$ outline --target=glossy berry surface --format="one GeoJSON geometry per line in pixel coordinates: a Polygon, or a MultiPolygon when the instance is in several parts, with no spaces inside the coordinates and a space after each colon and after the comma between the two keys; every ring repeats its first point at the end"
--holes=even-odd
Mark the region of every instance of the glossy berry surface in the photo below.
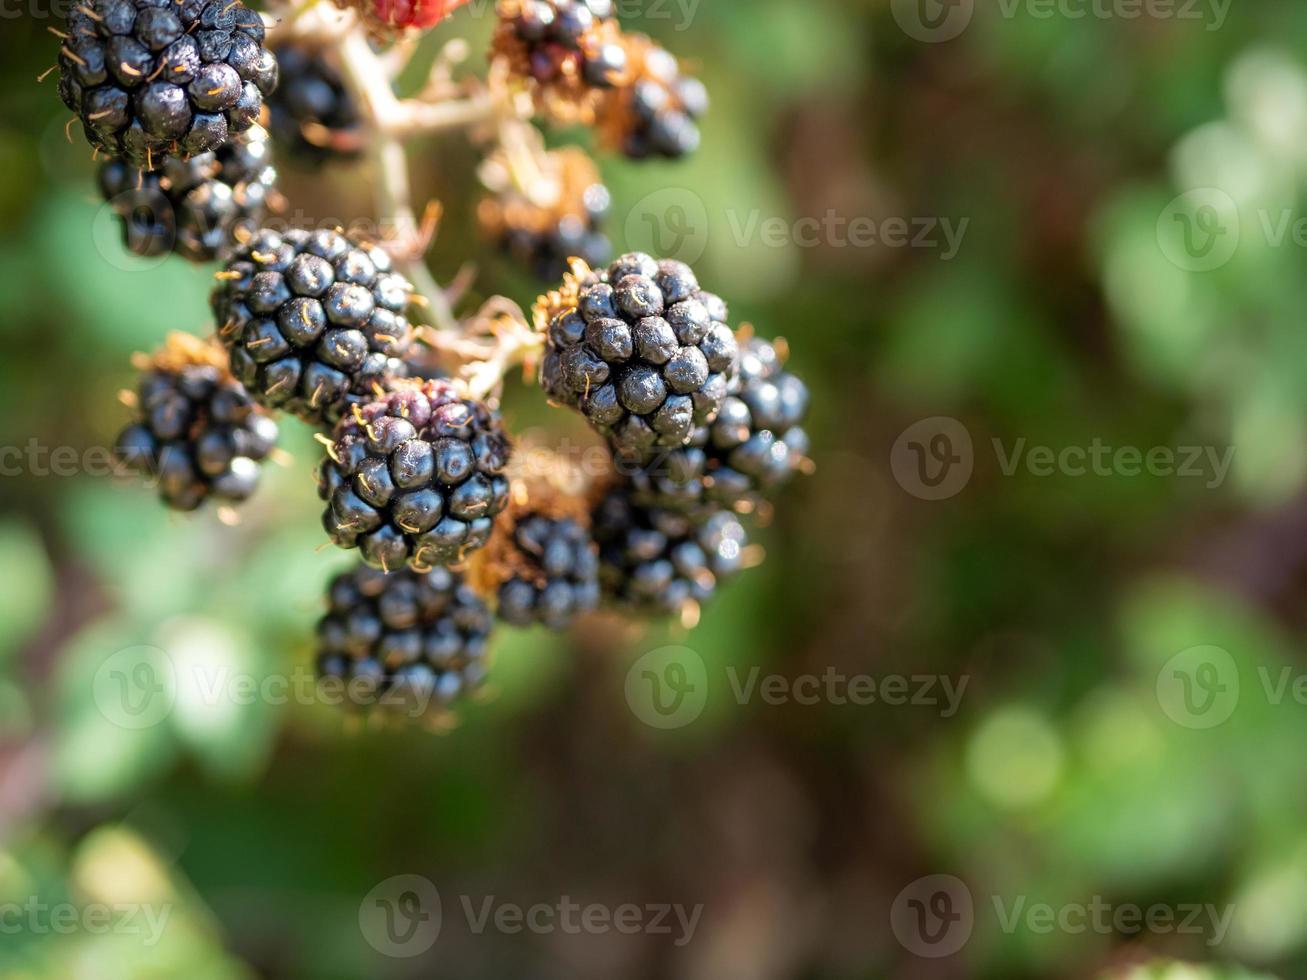
{"type": "Polygon", "coordinates": [[[646,505],[700,513],[713,507],[750,508],[767,498],[805,465],[810,443],[802,424],[809,405],[809,390],[797,376],[784,370],[774,345],[754,337],[741,346],[738,376],[715,422],[697,429],[689,447],[663,454],[630,474],[636,500],[646,505]]]}
{"type": "Polygon", "coordinates": [[[552,629],[565,629],[577,614],[597,608],[600,594],[598,576],[599,565],[596,547],[587,528],[573,518],[551,518],[541,514],[530,514],[517,521],[512,532],[512,543],[520,562],[517,570],[501,584],[498,593],[498,615],[511,625],[524,626],[540,623],[552,629]]]}
{"type": "Polygon", "coordinates": [[[516,43],[514,61],[535,81],[542,84],[581,82],[595,88],[610,88],[616,85],[627,65],[626,53],[613,32],[604,32],[603,27],[614,23],[614,6],[611,0],[509,0],[501,4],[499,12],[505,26],[516,43]]]}
{"type": "Polygon", "coordinates": [[[646,612],[679,613],[691,602],[704,603],[713,596],[720,585],[742,568],[747,538],[743,527],[733,513],[720,510],[700,522],[681,514],[637,505],[623,489],[616,489],[603,500],[594,514],[594,536],[600,547],[601,581],[604,595],[619,605],[646,612]]]}
{"type": "Polygon", "coordinates": [[[707,111],[709,104],[707,89],[699,79],[683,73],[675,57],[664,49],[637,43],[641,68],[633,82],[612,93],[601,110],[605,127],[612,134],[618,149],[631,159],[658,157],[680,159],[698,150],[701,140],[698,122],[707,111]]]}
{"type": "Polygon", "coordinates": [[[503,474],[511,450],[498,418],[484,404],[461,398],[454,386],[446,381],[396,382],[392,391],[340,419],[328,455],[319,468],[319,496],[328,503],[322,522],[330,538],[341,548],[358,548],[369,566],[392,570],[408,565],[420,569],[459,562],[488,541],[495,517],[508,505],[509,483],[503,474]]]}
{"type": "Polygon", "coordinates": [[[193,511],[210,499],[236,504],[247,499],[257,487],[261,464],[274,448],[278,435],[277,423],[260,409],[240,384],[217,367],[197,363],[177,369],[152,368],[141,376],[136,394],[137,418],[119,436],[114,453],[126,465],[156,482],[159,495],[170,508],[183,511],[193,511]]]}
{"type": "Polygon", "coordinates": [[[684,447],[693,437],[695,429],[716,419],[735,375],[738,350],[734,335],[726,324],[727,310],[721,298],[701,290],[693,272],[683,262],[657,261],[642,253],[630,253],[581,282],[575,303],[560,310],[549,325],[541,371],[542,386],[555,401],[578,408],[622,456],[645,460],[660,450],[684,447]]]}
{"type": "Polygon", "coordinates": [[[189,157],[216,150],[257,123],[264,99],[277,85],[277,61],[263,45],[264,28],[260,15],[234,0],[88,0],[69,11],[67,34],[59,56],[61,98],[78,115],[90,145],[141,170],[157,169],[168,156],[189,157]]]}
{"type": "Polygon", "coordinates": [[[413,291],[409,281],[392,270],[390,257],[379,247],[354,241],[339,232],[291,230],[283,234],[264,229],[252,236],[229,260],[211,299],[220,340],[229,349],[232,371],[263,405],[293,412],[310,423],[333,423],[352,406],[375,398],[377,389],[405,373],[404,359],[412,345],[413,329],[405,315],[413,291]]]}
{"type": "Polygon", "coordinates": [[[276,91],[268,100],[269,127],[275,141],[292,159],[310,166],[319,166],[333,159],[356,158],[360,153],[361,127],[358,109],[339,72],[318,51],[306,46],[289,44],[275,50],[281,80],[276,91]]]}
{"type": "Polygon", "coordinates": [[[215,151],[184,159],[169,157],[157,171],[141,172],[119,159],[104,161],[99,172],[99,188],[121,223],[124,246],[132,253],[143,256],[156,256],[173,252],[195,262],[213,261],[233,245],[236,234],[253,232],[264,220],[277,176],[271,161],[271,148],[265,132],[258,126],[215,151]]]}
{"type": "Polygon", "coordinates": [[[444,706],[479,687],[486,674],[486,647],[493,623],[488,609],[457,574],[442,568],[423,573],[401,570],[386,574],[364,565],[334,577],[328,591],[329,612],[317,623],[319,680],[343,685],[343,702],[352,707],[374,707],[416,713],[444,706]]]}

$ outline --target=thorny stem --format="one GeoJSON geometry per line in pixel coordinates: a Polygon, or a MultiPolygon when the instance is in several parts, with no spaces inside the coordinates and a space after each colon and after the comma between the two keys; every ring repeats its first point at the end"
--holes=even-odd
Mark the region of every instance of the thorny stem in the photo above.
{"type": "Polygon", "coordinates": [[[437,102],[398,99],[391,85],[399,59],[374,52],[361,25],[355,23],[350,30],[339,34],[336,41],[344,74],[360,103],[377,169],[378,218],[393,224],[401,256],[398,265],[424,299],[435,330],[425,331],[422,339],[454,367],[473,398],[485,399],[497,392],[506,373],[517,365],[531,362],[543,340],[528,325],[520,309],[504,299],[492,300],[466,327],[459,324],[446,291],[438,283],[424,262],[425,236],[412,205],[407,155],[403,141],[406,137],[468,127],[497,118],[503,123],[513,110],[487,88],[460,100],[437,102]]]}

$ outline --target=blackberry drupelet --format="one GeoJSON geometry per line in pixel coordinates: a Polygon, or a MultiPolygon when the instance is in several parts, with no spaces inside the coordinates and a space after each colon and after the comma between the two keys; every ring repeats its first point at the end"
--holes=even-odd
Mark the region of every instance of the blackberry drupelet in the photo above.
{"type": "Polygon", "coordinates": [[[735,337],[726,325],[727,309],[721,298],[701,290],[692,270],[682,262],[657,261],[640,252],[619,257],[607,270],[568,276],[562,290],[545,297],[537,305],[538,322],[548,324],[540,381],[553,399],[580,409],[620,455],[644,461],[660,450],[687,446],[696,428],[717,418],[736,370],[738,352],[735,337]]]}
{"type": "Polygon", "coordinates": [[[487,237],[499,244],[503,251],[543,281],[557,281],[567,272],[570,258],[580,258],[591,266],[608,262],[612,256],[611,242],[602,230],[602,222],[611,207],[611,196],[594,164],[583,151],[571,147],[545,154],[541,167],[550,177],[541,181],[544,200],[536,201],[516,188],[507,177],[508,164],[493,156],[482,169],[484,178],[493,184],[497,192],[483,200],[478,210],[479,225],[487,237]]]}
{"type": "Polygon", "coordinates": [[[622,487],[606,495],[594,514],[594,536],[600,547],[601,583],[605,595],[620,605],[641,611],[680,613],[691,603],[704,603],[713,596],[718,586],[743,567],[747,538],[743,527],[732,512],[718,511],[701,522],[673,512],[637,505],[622,487]]]}
{"type": "Polygon", "coordinates": [[[319,680],[343,682],[346,703],[353,707],[375,706],[412,711],[444,706],[477,688],[485,678],[487,645],[493,623],[488,609],[455,572],[441,568],[422,573],[400,570],[387,574],[362,565],[335,577],[328,590],[329,612],[317,623],[319,680]]]}
{"type": "Polygon", "coordinates": [[[260,15],[235,0],[87,0],[68,14],[68,33],[59,58],[61,98],[79,116],[90,145],[143,170],[157,169],[168,156],[190,157],[215,150],[256,123],[264,100],[277,86],[277,68],[274,56],[263,46],[264,28],[260,15]]]}
{"type": "Polygon", "coordinates": [[[540,623],[552,629],[565,629],[577,614],[597,608],[600,593],[598,577],[599,565],[596,548],[587,527],[572,517],[552,517],[539,513],[530,513],[517,520],[508,535],[513,557],[507,562],[509,573],[498,589],[498,616],[512,625],[525,626],[540,623]]]}
{"type": "Polygon", "coordinates": [[[228,503],[244,502],[257,487],[261,463],[273,451],[278,435],[277,423],[260,409],[228,371],[220,349],[188,335],[173,334],[162,351],[141,363],[143,370],[135,396],[136,420],[119,435],[114,452],[125,465],[157,480],[159,495],[170,508],[191,512],[211,498],[228,503]]]}
{"type": "Polygon", "coordinates": [[[185,160],[170,156],[157,171],[142,172],[118,159],[107,160],[99,170],[100,191],[122,223],[123,244],[132,254],[154,256],[174,252],[193,262],[206,262],[217,258],[234,243],[235,235],[250,233],[264,221],[277,178],[266,133],[257,125],[244,135],[223,145],[218,151],[200,154],[185,160]]]}
{"type": "Polygon", "coordinates": [[[495,51],[505,55],[516,72],[544,86],[611,88],[619,82],[626,68],[626,53],[620,41],[612,0],[501,0],[497,10],[500,23],[495,40],[495,51]]]}
{"type": "Polygon", "coordinates": [[[339,232],[291,230],[282,234],[265,228],[252,236],[229,261],[212,298],[219,338],[229,350],[233,374],[266,406],[291,411],[312,424],[333,423],[352,405],[371,400],[391,379],[403,377],[414,330],[404,315],[412,295],[412,285],[392,269],[390,257],[381,247],[355,242],[339,232]]]}
{"type": "Polygon", "coordinates": [[[694,514],[719,506],[742,510],[753,509],[807,464],[809,440],[802,426],[809,402],[809,390],[798,377],[784,370],[774,344],[753,337],[741,345],[739,375],[715,422],[697,429],[689,447],[665,453],[630,475],[635,499],[643,505],[668,508],[694,514]]]}
{"type": "Polygon", "coordinates": [[[640,35],[628,37],[626,44],[632,80],[606,95],[599,108],[599,124],[610,147],[633,159],[642,159],[654,156],[679,159],[698,149],[701,137],[697,122],[708,110],[707,89],[699,79],[683,74],[675,56],[640,35]]]}
{"type": "Polygon", "coordinates": [[[275,50],[281,78],[277,90],[268,100],[269,127],[276,142],[294,159],[311,166],[319,166],[333,159],[347,159],[359,156],[362,146],[362,127],[357,105],[336,68],[317,50],[301,44],[288,44],[275,50]]]}
{"type": "Polygon", "coordinates": [[[322,524],[334,543],[343,548],[358,548],[367,564],[384,569],[397,569],[407,564],[418,570],[460,561],[488,541],[495,517],[507,507],[510,486],[504,472],[511,450],[498,418],[484,404],[465,399],[450,381],[393,381],[392,390],[341,419],[318,472],[319,496],[328,503],[322,524]]]}

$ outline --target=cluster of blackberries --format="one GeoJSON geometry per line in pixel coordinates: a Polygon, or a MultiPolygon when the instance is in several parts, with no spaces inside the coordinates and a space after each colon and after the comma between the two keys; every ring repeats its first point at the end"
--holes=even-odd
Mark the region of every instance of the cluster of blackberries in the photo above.
{"type": "Polygon", "coordinates": [[[613,146],[634,160],[655,156],[677,159],[694,152],[700,144],[700,133],[697,122],[708,110],[708,90],[698,78],[683,74],[676,57],[646,39],[636,38],[628,47],[633,68],[631,82],[610,94],[599,106],[599,124],[613,146]]]}
{"type": "Polygon", "coordinates": [[[66,105],[80,117],[87,139],[94,147],[146,171],[155,170],[167,156],[187,157],[213,151],[251,128],[259,118],[264,98],[277,87],[277,61],[263,45],[264,28],[260,15],[234,0],[88,0],[70,11],[66,38],[60,52],[60,93],[66,105]]]}
{"type": "Polygon", "coordinates": [[[328,505],[322,520],[329,537],[341,548],[358,548],[367,564],[390,571],[408,565],[418,570],[458,562],[488,542],[496,517],[508,505],[509,485],[504,473],[511,449],[497,417],[482,403],[463,398],[454,384],[446,381],[390,381],[391,391],[341,419],[319,471],[319,494],[328,505]]]}
{"type": "Polygon", "coordinates": [[[282,234],[265,228],[249,237],[227,264],[212,300],[220,340],[230,350],[232,373],[267,407],[287,410],[312,423],[332,423],[351,407],[372,399],[379,388],[405,373],[404,359],[412,343],[413,329],[405,314],[414,292],[410,283],[393,270],[390,257],[381,247],[357,242],[334,230],[291,230],[282,234]]]}
{"type": "Polygon", "coordinates": [[[221,363],[221,353],[193,338],[178,334],[146,367],[135,394],[136,419],[118,437],[115,453],[123,464],[156,480],[159,494],[168,507],[183,511],[194,511],[210,498],[236,504],[250,497],[259,482],[260,465],[274,449],[278,434],[278,424],[258,407],[221,363]]]}
{"type": "Polygon", "coordinates": [[[275,50],[281,82],[268,100],[269,127],[278,145],[292,158],[310,166],[319,166],[331,160],[357,157],[361,149],[361,121],[355,100],[345,86],[340,73],[319,50],[300,44],[287,44],[275,50]]]}
{"type": "Polygon", "coordinates": [[[808,440],[801,426],[808,406],[808,390],[796,376],[784,370],[776,346],[750,336],[740,345],[727,324],[728,311],[720,297],[702,290],[688,266],[633,252],[597,273],[580,268],[537,304],[537,323],[547,330],[540,382],[555,400],[580,409],[609,443],[616,461],[617,481],[592,515],[593,534],[600,547],[603,594],[624,607],[672,612],[706,600],[745,560],[747,536],[736,512],[755,511],[795,472],[807,467],[808,440]]]}
{"type": "Polygon", "coordinates": [[[605,89],[617,85],[626,69],[626,53],[615,21],[613,0],[501,0],[497,12],[501,23],[494,43],[496,50],[507,57],[518,72],[543,87],[564,90],[581,87],[605,89]]]}
{"type": "Polygon", "coordinates": [[[328,590],[329,612],[318,622],[318,674],[324,686],[341,686],[344,704],[358,708],[379,707],[417,716],[476,689],[484,680],[487,642],[491,629],[491,616],[485,603],[451,569],[437,568],[421,573],[405,569],[386,573],[361,565],[334,578],[328,590]]]}
{"type": "Polygon", "coordinates": [[[717,296],[701,289],[692,270],[682,262],[658,261],[643,253],[625,254],[604,271],[592,272],[575,283],[575,299],[559,304],[549,323],[541,374],[541,385],[554,400],[579,409],[621,456],[644,460],[663,450],[681,448],[690,442],[696,428],[716,420],[736,372],[738,348],[727,322],[726,304],[717,296]]]}
{"type": "MultiPolygon", "coordinates": [[[[611,258],[612,246],[601,226],[611,207],[611,197],[594,164],[584,152],[574,149],[566,149],[544,154],[541,165],[551,173],[551,179],[541,181],[547,201],[537,201],[507,181],[494,180],[496,192],[482,200],[477,214],[482,232],[516,262],[544,281],[556,281],[567,272],[572,258],[582,258],[589,266],[605,263],[611,258]]],[[[493,157],[484,167],[497,177],[504,168],[492,165],[501,162],[493,157]]]]}
{"type": "Polygon", "coordinates": [[[186,158],[166,157],[159,169],[143,173],[119,158],[103,162],[99,172],[100,191],[121,222],[124,245],[133,254],[152,257],[173,252],[194,262],[207,262],[219,257],[238,235],[250,233],[263,223],[276,180],[267,134],[257,125],[243,136],[213,151],[186,158]]]}

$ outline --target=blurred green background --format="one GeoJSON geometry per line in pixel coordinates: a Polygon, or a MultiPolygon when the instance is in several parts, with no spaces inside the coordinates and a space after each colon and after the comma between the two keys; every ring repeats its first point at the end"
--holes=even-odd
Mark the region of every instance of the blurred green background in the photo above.
{"type": "MultiPolygon", "coordinates": [[[[27,447],[107,447],[126,418],[115,394],[132,383],[129,354],[156,346],[170,328],[207,333],[209,270],[128,258],[94,193],[89,149],[66,139],[54,78],[36,82],[58,50],[46,0],[6,6],[0,26],[0,446],[9,447],[0,496],[0,977],[31,978],[679,977],[693,980],[1127,976],[1160,980],[1307,975],[1307,699],[1302,684],[1307,576],[1307,211],[1307,7],[1265,2],[750,0],[625,4],[626,19],[698,66],[714,98],[700,153],[682,165],[600,159],[616,201],[609,229],[620,247],[668,243],[762,335],[783,335],[813,393],[814,474],[786,492],[761,538],[769,559],[725,590],[692,633],[654,628],[624,643],[505,631],[498,637],[494,698],[469,709],[455,733],[355,730],[311,698],[233,697],[181,682],[165,716],[144,729],[119,726],[94,696],[110,656],[143,645],[225,679],[303,676],[324,583],[349,557],[321,550],[310,434],[286,421],[292,464],[273,473],[238,527],[165,513],[149,492],[103,476],[49,474],[27,447]],[[703,907],[693,935],[475,927],[463,909],[563,902],[703,907]],[[444,901],[440,938],[420,956],[385,956],[360,907],[405,874],[428,879],[444,901]],[[627,695],[628,669],[666,644],[689,647],[707,702],[689,723],[663,731],[627,695]],[[860,676],[907,703],[801,703],[735,692],[753,667],[782,678],[860,676]],[[1083,473],[1066,448],[1125,449],[1083,473]],[[98,929],[84,910],[109,907],[117,927],[98,929]],[[164,910],[168,926],[152,937],[143,915],[164,910]],[[52,908],[74,909],[69,928],[52,926],[52,908]]],[[[415,180],[448,211],[430,262],[442,280],[476,261],[476,292],[530,302],[536,289],[475,239],[475,152],[456,136],[415,147],[415,180]]],[[[284,172],[283,189],[302,220],[368,217],[371,189],[359,173],[337,168],[320,177],[284,172]]],[[[579,438],[579,430],[521,389],[506,400],[513,428],[579,438]]],[[[456,14],[430,41],[468,36],[478,59],[492,24],[485,5],[456,14]]]]}

